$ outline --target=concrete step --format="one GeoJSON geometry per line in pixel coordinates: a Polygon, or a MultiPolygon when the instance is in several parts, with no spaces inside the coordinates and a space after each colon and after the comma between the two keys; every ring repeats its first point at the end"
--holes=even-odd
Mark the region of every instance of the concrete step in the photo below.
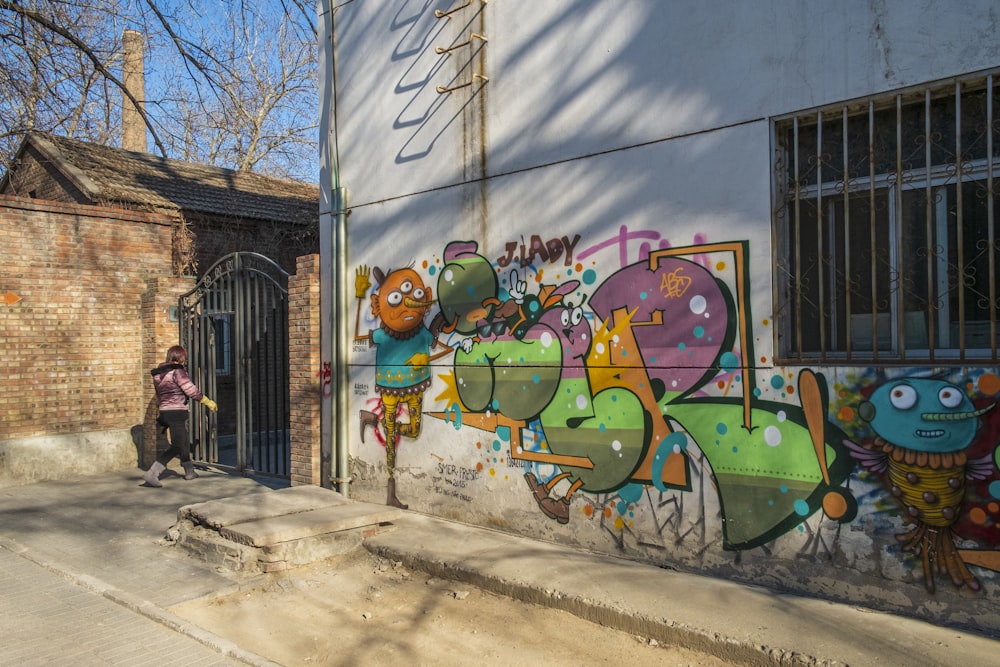
{"type": "Polygon", "coordinates": [[[342,554],[361,545],[365,538],[388,526],[402,514],[397,508],[350,500],[333,491],[313,486],[299,486],[241,496],[231,497],[184,506],[178,512],[178,520],[169,535],[176,543],[202,559],[243,574],[255,574],[286,570],[342,554]]]}
{"type": "Polygon", "coordinates": [[[341,504],[324,508],[248,521],[231,526],[222,527],[219,531],[223,537],[238,543],[257,547],[272,546],[280,543],[303,539],[320,535],[351,530],[390,522],[399,516],[400,511],[390,507],[357,502],[341,504]]]}
{"type": "Polygon", "coordinates": [[[353,502],[337,492],[317,486],[295,486],[264,493],[223,498],[180,507],[179,518],[189,518],[202,525],[218,529],[224,527],[251,521],[293,514],[328,507],[348,504],[353,502]]]}

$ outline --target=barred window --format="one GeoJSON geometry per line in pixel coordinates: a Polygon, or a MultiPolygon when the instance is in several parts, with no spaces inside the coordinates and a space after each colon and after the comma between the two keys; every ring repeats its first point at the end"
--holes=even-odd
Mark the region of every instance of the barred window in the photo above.
{"type": "Polygon", "coordinates": [[[775,316],[778,356],[785,361],[872,362],[997,360],[1000,229],[996,180],[1000,159],[1000,102],[993,73],[782,118],[774,121],[775,225],[775,316]]]}

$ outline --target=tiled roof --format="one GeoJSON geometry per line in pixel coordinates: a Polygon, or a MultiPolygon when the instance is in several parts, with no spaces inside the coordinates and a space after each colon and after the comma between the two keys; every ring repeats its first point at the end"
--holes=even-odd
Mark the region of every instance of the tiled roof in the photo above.
{"type": "Polygon", "coordinates": [[[32,142],[94,202],[115,202],[127,205],[131,208],[180,210],[227,217],[255,219],[297,224],[311,224],[318,219],[319,189],[316,185],[161,157],[146,153],[128,151],[39,132],[31,132],[27,140],[32,142]]]}

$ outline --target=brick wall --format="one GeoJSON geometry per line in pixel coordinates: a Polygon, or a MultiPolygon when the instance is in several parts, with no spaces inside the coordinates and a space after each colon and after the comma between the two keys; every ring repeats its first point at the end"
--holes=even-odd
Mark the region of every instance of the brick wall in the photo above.
{"type": "Polygon", "coordinates": [[[320,414],[322,379],[320,375],[320,322],[319,255],[314,254],[298,258],[296,274],[289,277],[288,291],[289,361],[290,426],[291,450],[291,485],[307,484],[320,485],[320,414]]]}
{"type": "Polygon", "coordinates": [[[249,219],[224,219],[188,214],[187,219],[195,239],[197,268],[198,275],[205,274],[216,260],[234,252],[257,252],[269,257],[290,274],[296,272],[296,262],[298,257],[318,252],[318,233],[315,225],[296,227],[290,225],[249,219]]]}
{"type": "Polygon", "coordinates": [[[20,156],[17,168],[8,173],[9,179],[4,194],[20,196],[27,198],[84,204],[89,203],[85,195],[58,169],[49,169],[45,166],[48,158],[41,154],[33,144],[26,144],[24,153],[20,156]]]}
{"type": "Polygon", "coordinates": [[[0,294],[10,292],[22,297],[15,305],[0,304],[0,337],[5,355],[4,373],[0,374],[0,440],[134,428],[144,422],[148,359],[143,358],[142,300],[150,279],[171,274],[171,221],[164,216],[99,207],[66,204],[0,195],[0,244],[4,259],[0,274],[0,294]]]}
{"type": "MultiPolygon", "coordinates": [[[[0,195],[0,247],[5,261],[0,269],[0,294],[10,292],[22,298],[17,304],[0,304],[0,336],[5,354],[5,372],[0,375],[0,486],[123,466],[121,454],[105,456],[103,450],[120,446],[121,437],[130,438],[131,459],[124,464],[148,466],[164,443],[155,426],[156,407],[148,371],[162,361],[167,348],[177,342],[177,324],[171,312],[180,294],[194,288],[195,280],[171,275],[171,218],[161,215],[0,195]],[[113,433],[117,444],[109,445],[108,433],[113,433]]],[[[289,278],[289,358],[291,413],[291,476],[293,484],[320,484],[320,446],[319,255],[299,257],[296,274],[289,278]]]]}

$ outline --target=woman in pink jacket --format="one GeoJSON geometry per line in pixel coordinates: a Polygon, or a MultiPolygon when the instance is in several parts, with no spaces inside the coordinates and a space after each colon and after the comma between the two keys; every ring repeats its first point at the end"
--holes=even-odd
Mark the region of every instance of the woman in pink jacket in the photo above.
{"type": "Polygon", "coordinates": [[[168,349],[165,362],[151,371],[159,410],[158,423],[168,430],[170,445],[143,475],[146,484],[153,487],[162,487],[159,477],[166,468],[166,464],[175,456],[179,457],[185,472],[184,478],[189,480],[197,477],[191,458],[187,423],[189,412],[189,401],[198,401],[214,412],[217,408],[217,404],[203,394],[190,378],[184,366],[187,360],[187,352],[183,347],[176,345],[168,349]]]}

